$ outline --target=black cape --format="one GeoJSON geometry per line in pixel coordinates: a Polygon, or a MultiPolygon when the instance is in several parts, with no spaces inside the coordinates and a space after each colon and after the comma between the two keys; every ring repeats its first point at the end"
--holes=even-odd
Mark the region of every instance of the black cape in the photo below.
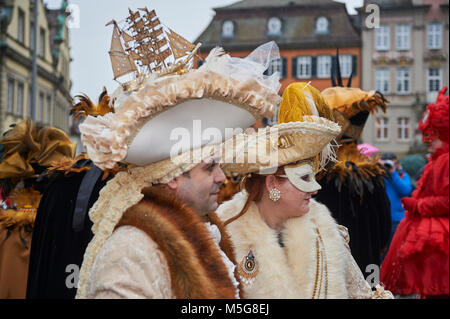
{"type": "Polygon", "coordinates": [[[32,239],[27,287],[26,299],[74,299],[76,294],[76,285],[85,250],[93,235],[91,230],[92,224],[88,216],[88,212],[98,198],[100,191],[107,181],[101,181],[101,170],[90,163],[86,164],[92,166],[90,170],[65,176],[60,175],[52,180],[43,195],[37,213],[32,239]]]}
{"type": "Polygon", "coordinates": [[[374,177],[369,181],[357,183],[363,189],[362,198],[356,193],[354,187],[357,181],[351,180],[347,180],[342,184],[338,181],[339,177],[337,175],[330,178],[322,178],[319,182],[323,188],[317,194],[316,199],[328,207],[338,224],[342,225],[348,228],[350,239],[349,245],[354,258],[365,277],[373,273],[374,269],[373,267],[366,268],[370,265],[380,266],[380,259],[389,239],[391,228],[390,203],[384,187],[379,177],[374,177]]]}

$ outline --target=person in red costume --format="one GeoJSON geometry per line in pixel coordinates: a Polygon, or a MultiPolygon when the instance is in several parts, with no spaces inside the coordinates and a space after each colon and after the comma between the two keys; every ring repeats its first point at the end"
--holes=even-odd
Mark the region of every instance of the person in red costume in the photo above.
{"type": "Polygon", "coordinates": [[[405,295],[418,294],[423,298],[449,298],[449,96],[444,95],[448,87],[444,87],[439,93],[436,102],[428,105],[419,126],[423,136],[423,141],[428,145],[428,150],[431,155],[422,175],[412,196],[403,198],[402,203],[406,211],[405,217],[400,223],[392,241],[391,246],[381,267],[380,278],[386,289],[390,290],[395,295],[405,295]]]}

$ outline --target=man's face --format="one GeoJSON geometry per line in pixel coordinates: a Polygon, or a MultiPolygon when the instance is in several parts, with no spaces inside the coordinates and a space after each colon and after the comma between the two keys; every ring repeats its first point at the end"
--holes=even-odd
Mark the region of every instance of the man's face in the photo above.
{"type": "Polygon", "coordinates": [[[190,172],[179,177],[174,181],[176,184],[176,195],[201,216],[203,216],[216,210],[218,206],[217,202],[220,188],[226,178],[220,166],[212,158],[207,160],[206,160],[194,167],[190,172]]]}

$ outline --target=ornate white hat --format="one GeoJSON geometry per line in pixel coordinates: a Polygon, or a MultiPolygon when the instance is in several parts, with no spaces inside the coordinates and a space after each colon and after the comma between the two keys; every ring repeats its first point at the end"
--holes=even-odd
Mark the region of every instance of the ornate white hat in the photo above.
{"type": "Polygon", "coordinates": [[[168,182],[193,168],[205,158],[215,152],[224,140],[232,137],[241,129],[245,129],[263,117],[272,117],[281,98],[278,94],[280,86],[278,72],[269,77],[264,75],[270,61],[279,57],[278,47],[273,41],[259,47],[246,58],[235,58],[228,55],[220,48],[213,49],[200,68],[189,70],[180,69],[176,74],[163,76],[153,75],[147,77],[134,92],[122,87],[110,96],[116,112],[97,117],[88,116],[80,128],[82,141],[86,148],[90,159],[102,169],[113,168],[118,162],[125,161],[130,164],[127,172],[120,172],[101,190],[99,199],[90,210],[89,215],[93,223],[94,238],[87,247],[81,269],[77,298],[87,298],[89,274],[99,249],[112,233],[124,212],[143,198],[141,191],[144,187],[168,182]],[[187,141],[174,139],[178,134],[190,137],[187,141]],[[198,129],[198,123],[204,130],[198,129]]]}

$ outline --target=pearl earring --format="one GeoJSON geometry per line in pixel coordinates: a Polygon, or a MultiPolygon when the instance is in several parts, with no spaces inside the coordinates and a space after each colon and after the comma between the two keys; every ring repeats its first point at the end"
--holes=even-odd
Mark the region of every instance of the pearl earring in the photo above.
{"type": "Polygon", "coordinates": [[[280,200],[281,196],[281,191],[276,188],[269,190],[269,197],[272,201],[276,202],[280,200]]]}

